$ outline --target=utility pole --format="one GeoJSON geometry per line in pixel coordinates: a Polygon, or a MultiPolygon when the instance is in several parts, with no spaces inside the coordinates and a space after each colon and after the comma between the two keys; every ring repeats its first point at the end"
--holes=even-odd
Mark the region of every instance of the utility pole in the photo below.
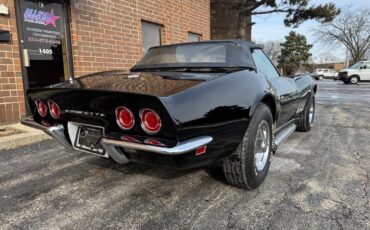
{"type": "Polygon", "coordinates": [[[349,66],[349,51],[347,47],[346,49],[346,57],[345,64],[345,68],[348,68],[349,66]]]}

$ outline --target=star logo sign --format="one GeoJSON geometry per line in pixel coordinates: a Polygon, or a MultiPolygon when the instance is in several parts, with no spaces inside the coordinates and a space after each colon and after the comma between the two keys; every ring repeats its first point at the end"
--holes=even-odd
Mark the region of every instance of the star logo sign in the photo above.
{"type": "Polygon", "coordinates": [[[54,28],[56,28],[56,20],[60,19],[60,17],[59,16],[55,16],[54,14],[54,10],[52,9],[45,21],[45,26],[49,25],[49,24],[53,25],[54,28]]]}

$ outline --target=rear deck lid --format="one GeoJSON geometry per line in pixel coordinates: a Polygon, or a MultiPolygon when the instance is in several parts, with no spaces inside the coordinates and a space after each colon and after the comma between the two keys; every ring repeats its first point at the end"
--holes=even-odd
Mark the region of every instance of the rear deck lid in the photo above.
{"type": "Polygon", "coordinates": [[[226,73],[205,73],[183,72],[137,72],[131,73],[119,71],[111,71],[107,72],[103,72],[89,75],[73,80],[50,86],[50,88],[75,88],[84,89],[101,90],[134,93],[151,95],[156,96],[163,97],[172,95],[202,83],[202,82],[214,79],[224,75],[226,73]]]}

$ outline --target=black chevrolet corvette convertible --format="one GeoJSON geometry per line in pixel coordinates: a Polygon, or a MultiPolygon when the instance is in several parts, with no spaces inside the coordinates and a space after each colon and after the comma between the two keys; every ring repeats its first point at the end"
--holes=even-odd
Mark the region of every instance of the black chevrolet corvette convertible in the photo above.
{"type": "Polygon", "coordinates": [[[261,48],[253,43],[240,40],[223,40],[169,45],[151,48],[138,64],[132,67],[130,72],[118,71],[109,71],[92,74],[44,88],[29,89],[27,93],[29,103],[33,116],[23,119],[21,123],[43,130],[68,149],[80,151],[111,159],[122,164],[132,161],[183,169],[214,165],[221,166],[227,181],[232,185],[253,190],[265,180],[270,164],[270,157],[277,147],[296,130],[309,131],[314,120],[316,84],[310,76],[300,76],[293,79],[282,77],[261,48]]]}

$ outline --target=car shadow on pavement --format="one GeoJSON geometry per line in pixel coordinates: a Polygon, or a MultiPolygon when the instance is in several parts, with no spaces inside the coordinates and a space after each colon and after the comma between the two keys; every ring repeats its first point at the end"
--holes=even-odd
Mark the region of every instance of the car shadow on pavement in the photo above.
{"type": "Polygon", "coordinates": [[[94,166],[99,168],[101,170],[97,170],[97,174],[106,170],[112,170],[121,173],[125,175],[143,175],[159,179],[177,179],[190,174],[194,174],[198,172],[203,170],[211,177],[218,182],[223,184],[228,185],[225,177],[222,170],[222,165],[218,164],[207,167],[195,168],[196,169],[179,170],[166,167],[162,166],[153,166],[145,164],[133,162],[126,164],[119,164],[115,162],[111,159],[95,158],[90,158],[86,163],[94,166]]]}
{"type": "Polygon", "coordinates": [[[141,174],[146,176],[153,177],[159,179],[174,179],[179,178],[191,173],[194,173],[202,169],[179,170],[158,166],[153,166],[140,163],[132,162],[125,164],[119,164],[115,162],[111,159],[95,158],[87,160],[87,164],[96,166],[102,169],[111,170],[127,175],[141,174]]]}
{"type": "Polygon", "coordinates": [[[207,174],[211,177],[218,182],[222,183],[226,185],[230,185],[227,182],[225,175],[224,175],[222,167],[219,165],[214,165],[204,169],[207,174]]]}

